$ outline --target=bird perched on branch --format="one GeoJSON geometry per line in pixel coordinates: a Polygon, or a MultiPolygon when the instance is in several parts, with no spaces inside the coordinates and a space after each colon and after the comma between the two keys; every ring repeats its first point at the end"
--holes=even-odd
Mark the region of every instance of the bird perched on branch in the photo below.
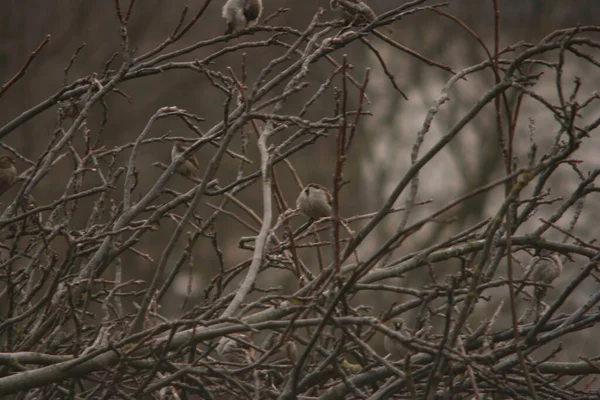
{"type": "MultiPolygon", "coordinates": [[[[410,349],[404,346],[402,342],[390,336],[385,335],[384,340],[384,349],[391,355],[392,359],[399,359],[404,357],[410,353],[410,349]]],[[[401,318],[395,318],[390,321],[390,327],[395,331],[402,336],[410,336],[409,332],[406,327],[405,321],[401,318]]]]}
{"type": "Polygon", "coordinates": [[[299,354],[297,345],[295,341],[296,340],[290,339],[281,347],[283,347],[283,351],[286,357],[290,362],[293,365],[295,365],[298,359],[299,354]]]}
{"type": "Polygon", "coordinates": [[[341,11],[341,15],[345,22],[350,25],[357,26],[366,25],[374,21],[377,17],[375,13],[365,2],[358,0],[330,0],[330,6],[331,10],[336,10],[341,11]]]}
{"type": "Polygon", "coordinates": [[[295,339],[291,337],[286,338],[282,338],[281,334],[277,333],[273,333],[268,335],[264,342],[262,347],[264,352],[270,352],[271,356],[267,359],[270,361],[289,361],[290,364],[294,365],[297,361],[299,353],[297,344],[295,339]],[[272,351],[275,346],[279,346],[276,351],[272,351]]]}
{"type": "MultiPolygon", "coordinates": [[[[37,213],[37,214],[27,217],[24,221],[20,223],[21,229],[31,231],[32,229],[40,226],[42,222],[42,217],[41,213],[37,213]],[[29,229],[25,228],[29,227],[29,229]]],[[[31,211],[35,209],[37,205],[36,201],[33,195],[30,194],[20,201],[19,207],[22,211],[27,212],[31,211]]],[[[15,225],[11,225],[8,229],[14,232],[12,233],[16,232],[17,228],[15,225]]]]}
{"type": "MultiPolygon", "coordinates": [[[[536,285],[534,291],[533,301],[532,305],[519,320],[519,323],[523,323],[533,317],[533,321],[537,321],[542,312],[542,301],[548,291],[548,286],[561,275],[563,268],[562,262],[557,254],[542,250],[538,256],[534,257],[526,268],[523,280],[530,280],[544,285],[536,285]]],[[[526,284],[522,283],[515,293],[517,296],[522,290],[526,284]]]]}
{"type": "Polygon", "coordinates": [[[332,212],[332,197],[328,190],[323,186],[318,184],[310,183],[301,191],[296,201],[296,205],[303,214],[314,220],[331,216],[332,212]]]}
{"type": "MultiPolygon", "coordinates": [[[[524,276],[524,280],[529,280],[546,285],[549,285],[560,276],[563,270],[563,266],[559,256],[557,254],[546,251],[542,251],[539,256],[534,257],[526,268],[524,276]]],[[[534,295],[535,299],[540,301],[547,294],[548,286],[536,286],[534,290],[534,295]]],[[[516,294],[517,294],[525,287],[525,282],[517,289],[516,294]]]]}
{"type": "MultiPolygon", "coordinates": [[[[25,212],[28,212],[33,210],[37,207],[37,203],[33,195],[29,194],[26,198],[25,201],[25,205],[23,208],[25,212]]],[[[41,213],[36,213],[38,214],[33,215],[26,220],[27,224],[35,226],[37,226],[41,225],[42,221],[42,217],[41,213]]]]}
{"type": "Polygon", "coordinates": [[[15,161],[9,156],[4,156],[0,157],[0,195],[1,195],[10,189],[14,185],[17,175],[17,170],[15,166],[15,161]]]}
{"type": "Polygon", "coordinates": [[[248,335],[240,333],[228,335],[231,337],[223,337],[220,339],[217,347],[218,351],[225,361],[233,363],[238,363],[240,364],[253,362],[255,355],[255,351],[253,347],[253,341],[248,335]]]}
{"type": "MultiPolygon", "coordinates": [[[[194,155],[190,155],[179,167],[177,170],[179,173],[189,178],[200,178],[199,173],[200,168],[197,160],[194,155]]],[[[171,155],[172,162],[182,155],[188,148],[184,143],[180,141],[176,141],[173,145],[171,155]]]]}
{"type": "Polygon", "coordinates": [[[262,0],[227,0],[222,9],[222,17],[227,21],[227,29],[225,34],[230,34],[241,30],[248,27],[251,27],[257,24],[263,10],[262,0]]]}

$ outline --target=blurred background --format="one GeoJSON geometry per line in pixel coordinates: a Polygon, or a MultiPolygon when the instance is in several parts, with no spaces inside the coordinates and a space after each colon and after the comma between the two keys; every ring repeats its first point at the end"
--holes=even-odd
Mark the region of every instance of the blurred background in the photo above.
{"type": "MultiPolygon", "coordinates": [[[[0,82],[6,82],[15,74],[47,34],[52,40],[36,58],[24,76],[0,100],[0,126],[54,94],[64,85],[66,68],[77,49],[84,43],[66,78],[67,83],[102,70],[109,57],[120,50],[119,27],[112,2],[69,0],[5,0],[0,18],[0,82]]],[[[334,55],[339,60],[346,53],[354,66],[354,76],[361,81],[366,69],[370,68],[369,110],[373,115],[363,118],[343,176],[350,181],[342,190],[341,215],[348,216],[377,211],[410,164],[410,151],[428,110],[452,74],[430,66],[371,37],[407,97],[407,101],[394,91],[373,54],[357,42],[334,55]]],[[[132,101],[113,92],[106,98],[110,116],[100,144],[108,148],[133,141],[159,107],[177,106],[205,118],[199,125],[205,132],[222,120],[225,97],[203,75],[186,70],[172,70],[119,85],[132,101]]],[[[412,220],[442,206],[446,202],[503,175],[503,164],[498,148],[494,111],[490,104],[422,173],[418,201],[433,199],[432,203],[417,209],[412,220]]],[[[600,22],[600,3],[596,0],[501,0],[500,4],[500,48],[522,41],[536,44],[553,30],[600,22]]],[[[487,59],[477,42],[452,21],[429,11],[409,15],[391,26],[391,36],[400,43],[457,71],[487,59]]],[[[136,2],[128,29],[138,56],[162,43],[177,24],[184,6],[189,5],[188,19],[198,11],[204,2],[144,0],[136,2]]],[[[453,211],[451,223],[432,225],[412,237],[400,250],[403,254],[436,243],[491,215],[502,199],[503,187],[464,203],[453,211]]],[[[420,154],[449,129],[494,82],[488,69],[456,85],[434,123],[420,154]]],[[[217,271],[217,257],[208,240],[201,240],[194,250],[193,270],[183,274],[163,305],[163,315],[176,315],[187,290],[188,275],[192,275],[192,298],[202,299],[207,284],[217,271]]],[[[558,127],[548,112],[528,99],[521,109],[515,148],[517,163],[526,164],[530,127],[533,123],[541,155],[551,144],[558,127]]],[[[318,182],[331,188],[335,155],[335,136],[330,136],[290,158],[304,183],[318,182]]],[[[3,142],[35,161],[50,140],[57,121],[56,106],[13,131],[3,142]]],[[[493,50],[493,10],[491,1],[463,0],[453,1],[443,10],[460,18],[493,50]]],[[[292,9],[269,23],[304,29],[320,6],[328,10],[328,0],[265,0],[265,17],[283,7],[292,9]]],[[[248,259],[252,253],[238,248],[239,237],[255,234],[224,214],[216,222],[227,267],[248,259]]],[[[170,51],[222,34],[226,28],[219,12],[224,1],[213,1],[199,22],[170,51]]],[[[155,161],[170,162],[170,146],[162,144],[147,145],[140,155],[138,196],[150,187],[162,171],[151,164],[155,161]]],[[[575,75],[585,79],[580,94],[583,99],[599,88],[599,69],[568,55],[563,82],[572,89],[575,75]]],[[[33,192],[40,205],[62,196],[65,185],[64,177],[74,166],[67,156],[33,192]]],[[[270,60],[283,52],[276,46],[244,51],[249,85],[270,60]]],[[[158,260],[164,244],[175,225],[162,224],[159,232],[146,235],[136,247],[158,260]]],[[[125,278],[151,279],[155,264],[128,252],[123,259],[125,278]]],[[[600,235],[595,222],[599,203],[597,196],[588,200],[575,233],[588,238],[600,235]]],[[[161,119],[150,136],[159,136],[171,131],[174,136],[196,137],[179,119],[161,119]]],[[[288,205],[293,208],[299,188],[285,168],[275,168],[288,205]]],[[[389,218],[360,251],[372,250],[395,229],[402,215],[389,218]]],[[[578,182],[567,168],[550,185],[554,198],[569,192],[578,182]]],[[[593,137],[579,154],[586,159],[582,171],[600,166],[598,139],[593,137]]],[[[293,275],[284,273],[261,278],[264,286],[282,286],[288,294],[297,288],[293,275]]],[[[241,192],[240,198],[260,215],[263,206],[258,184],[241,192]]],[[[220,59],[211,67],[222,72],[229,66],[241,75],[242,54],[236,52],[220,59]]],[[[535,89],[556,103],[554,74],[546,74],[535,89]]],[[[333,66],[322,63],[313,66],[310,77],[317,84],[332,72],[333,66]]],[[[403,298],[380,295],[357,299],[369,305],[388,305],[403,298]]],[[[218,176],[221,183],[234,179],[238,162],[227,160],[218,176]]],[[[179,57],[178,61],[202,59],[223,45],[219,44],[179,57]]],[[[370,5],[378,13],[400,4],[397,0],[371,0],[370,5]]],[[[93,134],[102,120],[102,109],[97,105],[87,123],[93,134]]],[[[171,186],[180,191],[191,189],[190,182],[176,175],[171,186]]],[[[325,115],[333,115],[331,99],[324,97],[317,108],[325,115]]],[[[196,155],[204,167],[214,148],[205,145],[196,155]]],[[[407,275],[400,284],[417,287],[424,277],[407,275]]],[[[246,174],[258,170],[255,146],[251,141],[249,155],[256,163],[246,168],[246,174]]],[[[309,95],[299,95],[285,107],[298,110],[309,95]]],[[[91,202],[80,205],[81,225],[85,224],[91,202]]],[[[581,124],[598,116],[598,107],[583,116],[581,124]]],[[[262,31],[252,39],[267,39],[271,34],[262,31]]],[[[544,209],[530,223],[537,225],[544,209]]],[[[314,257],[314,250],[307,250],[302,256],[314,257]]],[[[526,263],[527,254],[516,254],[526,263]]],[[[550,232],[548,240],[561,237],[550,232]]],[[[82,149],[83,140],[73,146],[82,149]]],[[[212,210],[207,207],[202,212],[209,215],[212,210]]]]}

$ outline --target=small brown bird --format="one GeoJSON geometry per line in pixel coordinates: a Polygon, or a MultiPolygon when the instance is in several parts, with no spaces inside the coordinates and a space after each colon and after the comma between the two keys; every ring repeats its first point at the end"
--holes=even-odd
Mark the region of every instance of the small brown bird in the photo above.
{"type": "MultiPolygon", "coordinates": [[[[563,266],[560,258],[556,253],[552,253],[547,251],[542,251],[539,256],[534,257],[526,268],[524,276],[524,279],[549,285],[562,274],[563,266]]],[[[549,289],[545,286],[536,286],[534,290],[534,296],[536,300],[540,301],[546,294],[549,289]]],[[[525,284],[523,284],[517,289],[516,294],[517,294],[524,288],[525,284]]]]}
{"type": "MultiPolygon", "coordinates": [[[[40,227],[42,223],[42,216],[40,211],[37,214],[31,215],[26,218],[14,223],[11,223],[5,231],[7,235],[1,235],[0,240],[15,238],[15,235],[30,234],[35,232],[36,228],[40,227]]],[[[31,194],[26,197],[21,199],[16,205],[18,210],[26,213],[35,209],[37,205],[34,197],[31,194]]],[[[14,212],[13,203],[6,210],[7,215],[16,216],[14,212]]]]}
{"type": "MultiPolygon", "coordinates": [[[[399,341],[385,334],[384,341],[384,347],[386,351],[390,354],[392,359],[399,359],[404,357],[410,353],[410,349],[406,347],[399,341]]],[[[398,333],[403,336],[410,336],[406,328],[404,320],[401,318],[395,318],[390,321],[390,328],[391,328],[398,333]]]]}
{"type": "Polygon", "coordinates": [[[248,27],[251,27],[257,24],[263,10],[262,0],[227,0],[222,9],[222,17],[227,21],[227,29],[225,34],[230,34],[241,30],[248,27]]]}
{"type": "MultiPolygon", "coordinates": [[[[26,199],[24,210],[26,212],[32,211],[33,210],[37,207],[37,203],[33,195],[29,194],[26,199]]],[[[37,226],[41,225],[42,221],[42,216],[41,212],[27,218],[27,221],[26,219],[28,225],[37,226]]]]}
{"type": "Polygon", "coordinates": [[[292,365],[295,365],[298,359],[298,349],[295,340],[291,339],[290,339],[283,345],[283,349],[286,356],[292,365]]]}
{"type": "MultiPolygon", "coordinates": [[[[176,171],[189,178],[199,178],[199,172],[200,168],[197,160],[194,155],[190,155],[179,167],[176,171]]],[[[171,158],[172,162],[182,155],[187,149],[184,143],[180,141],[175,141],[171,153],[171,158]]]]}
{"type": "Polygon", "coordinates": [[[83,109],[86,103],[88,102],[92,95],[92,93],[85,93],[80,97],[71,99],[57,103],[59,104],[58,114],[61,121],[67,119],[74,121],[79,115],[83,109]]]}
{"type": "Polygon", "coordinates": [[[336,10],[341,11],[341,16],[347,24],[354,26],[366,25],[374,21],[377,17],[374,11],[365,3],[359,0],[330,0],[330,6],[331,10],[336,10]]]}
{"type": "MultiPolygon", "coordinates": [[[[543,299],[546,295],[548,291],[547,285],[549,285],[562,274],[563,266],[560,257],[556,254],[543,249],[538,256],[534,257],[526,268],[523,280],[531,280],[537,283],[545,284],[541,286],[536,285],[534,289],[533,301],[531,307],[519,318],[518,322],[523,323],[531,319],[534,323],[540,318],[544,308],[543,299]]],[[[527,284],[523,282],[514,294],[516,295],[520,293],[527,284]]]]}
{"type": "Polygon", "coordinates": [[[15,166],[15,161],[9,156],[4,156],[0,157],[0,195],[1,195],[10,189],[14,185],[17,175],[17,170],[15,166]]]}
{"type": "Polygon", "coordinates": [[[305,215],[314,220],[331,216],[332,212],[332,197],[328,190],[324,186],[312,183],[306,186],[300,193],[296,201],[296,205],[301,211],[305,215]]]}
{"type": "Polygon", "coordinates": [[[241,364],[245,363],[249,363],[253,361],[255,356],[255,349],[252,347],[253,341],[248,335],[240,333],[228,335],[231,337],[222,337],[219,341],[217,348],[224,361],[241,364]]]}

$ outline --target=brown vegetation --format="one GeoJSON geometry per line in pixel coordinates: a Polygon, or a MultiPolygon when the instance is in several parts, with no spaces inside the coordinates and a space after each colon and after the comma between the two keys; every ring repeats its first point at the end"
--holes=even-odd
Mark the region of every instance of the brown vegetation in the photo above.
{"type": "Polygon", "coordinates": [[[585,23],[600,7],[591,1],[585,14],[557,12],[560,1],[547,1],[543,12],[532,2],[471,1],[435,3],[424,0],[370,2],[378,17],[349,26],[327,8],[329,2],[266,1],[259,24],[226,36],[219,1],[203,0],[188,9],[179,2],[116,0],[112,3],[64,1],[15,3],[4,17],[0,83],[0,147],[16,162],[19,178],[0,198],[0,394],[1,398],[275,398],[279,399],[416,398],[598,398],[597,372],[598,270],[600,255],[595,217],[599,210],[597,147],[600,26],[585,23]],[[331,203],[319,208],[332,216],[312,221],[295,208],[299,192],[310,182],[328,187],[331,203]],[[184,155],[170,158],[174,144],[184,155]]]}

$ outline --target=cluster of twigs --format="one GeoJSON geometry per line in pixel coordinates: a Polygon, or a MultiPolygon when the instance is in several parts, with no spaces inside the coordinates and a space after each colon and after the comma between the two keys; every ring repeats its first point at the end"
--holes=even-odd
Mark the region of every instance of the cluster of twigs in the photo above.
{"type": "MultiPolygon", "coordinates": [[[[3,143],[4,149],[30,167],[22,171],[14,198],[2,197],[0,283],[0,395],[21,398],[321,398],[478,398],[498,395],[507,398],[598,398],[592,376],[599,371],[597,355],[567,357],[568,361],[556,362],[564,335],[591,329],[600,318],[597,293],[566,314],[558,311],[586,282],[596,280],[600,251],[593,239],[574,235],[587,196],[599,192],[594,185],[600,169],[589,170],[576,154],[600,124],[600,117],[585,125],[580,118],[597,103],[598,95],[581,96],[584,80],[577,79],[567,94],[564,72],[566,54],[600,67],[588,51],[599,51],[600,43],[590,38],[600,27],[584,26],[552,33],[536,45],[522,43],[502,49],[498,45],[498,23],[493,51],[463,22],[440,10],[445,4],[423,5],[425,0],[412,1],[381,14],[377,20],[363,27],[346,27],[340,21],[326,22],[320,9],[304,31],[267,24],[285,11],[280,9],[257,26],[238,33],[211,38],[174,50],[188,29],[203,18],[210,0],[186,23],[186,11],[171,35],[152,51],[135,56],[128,32],[134,1],[124,11],[116,0],[122,48],[99,73],[67,84],[67,75],[76,55],[66,68],[64,88],[0,127],[0,139],[50,108],[58,108],[56,129],[38,160],[30,160],[3,143]],[[344,167],[360,123],[369,113],[368,72],[361,79],[341,51],[350,43],[361,42],[376,55],[391,86],[401,88],[374,44],[366,38],[380,27],[429,9],[455,21],[485,48],[487,59],[457,72],[404,47],[377,30],[384,44],[452,74],[424,118],[411,153],[411,165],[378,211],[341,220],[339,203],[344,197],[344,167]],[[224,94],[223,120],[203,133],[195,124],[203,118],[173,105],[157,109],[134,140],[108,149],[101,141],[109,111],[98,128],[88,123],[88,112],[110,93],[122,93],[121,83],[181,69],[198,72],[224,94]],[[419,174],[490,103],[497,113],[497,141],[505,164],[505,174],[417,219],[419,174]],[[333,181],[333,215],[295,232],[291,223],[300,217],[283,193],[275,168],[299,178],[289,156],[307,154],[315,141],[335,135],[337,152],[333,181]],[[524,281],[515,267],[518,256],[543,249],[562,254],[572,267],[568,282],[556,281],[544,309],[528,321],[519,319],[517,301],[530,298],[528,291],[514,292],[524,281]],[[169,187],[183,158],[164,166],[149,191],[138,191],[139,156],[149,144],[188,140],[187,156],[206,146],[214,149],[200,179],[190,180],[190,190],[182,194],[169,187]],[[204,298],[177,317],[161,315],[160,306],[182,267],[193,262],[192,251],[200,239],[208,239],[219,259],[219,269],[205,289],[204,298]],[[414,234],[465,201],[499,187],[506,189],[492,216],[425,248],[395,255],[414,234]],[[428,149],[421,147],[434,119],[457,83],[480,71],[490,71],[496,80],[473,106],[428,149]],[[545,105],[548,119],[555,119],[554,144],[542,155],[536,153],[534,127],[530,127],[531,145],[526,166],[515,161],[520,105],[527,100],[545,105]],[[267,61],[256,78],[249,81],[244,68],[213,69],[213,61],[257,47],[281,48],[281,56],[267,61]],[[239,247],[252,254],[245,262],[228,266],[221,244],[225,233],[215,230],[216,217],[227,215],[256,233],[239,239],[239,247]],[[26,206],[33,190],[66,157],[73,161],[72,174],[63,180],[64,194],[58,199],[37,199],[37,206],[26,206]],[[123,280],[123,256],[130,252],[155,266],[151,281],[123,280]],[[570,168],[579,178],[569,197],[552,199],[547,189],[556,172],[570,168]],[[409,299],[384,310],[373,310],[355,301],[361,294],[390,292],[409,299]],[[197,137],[150,136],[158,119],[180,118],[197,137]],[[359,248],[391,214],[402,212],[401,224],[384,242],[359,248]],[[260,287],[259,277],[279,270],[294,277],[294,291],[260,287]],[[261,186],[263,210],[252,210],[237,197],[249,186],[261,186]],[[556,75],[555,98],[544,97],[535,90],[541,73],[556,75]],[[403,358],[388,357],[379,342],[386,335],[411,351],[403,358]],[[158,260],[138,245],[143,237],[164,234],[158,260]],[[427,286],[404,287],[398,279],[415,270],[430,278],[427,286]],[[331,116],[315,117],[315,103],[328,94],[336,100],[331,116]],[[477,308],[499,294],[508,299],[482,318],[474,318],[477,308]],[[314,65],[328,65],[332,72],[315,86],[307,84],[314,65]],[[393,331],[386,322],[401,314],[411,315],[406,332],[393,331]],[[525,229],[542,204],[554,211],[533,230],[525,229]],[[237,163],[237,175],[226,183],[216,175],[225,162],[237,163]],[[223,44],[206,58],[177,61],[214,44],[223,44]],[[296,96],[308,94],[308,100],[298,109],[284,106],[296,96]],[[83,221],[79,212],[83,200],[94,203],[83,221]],[[564,240],[545,240],[548,231],[561,234],[564,240]],[[511,315],[510,324],[499,322],[506,307],[511,315]],[[169,236],[162,232],[173,220],[176,226],[169,236]],[[454,274],[445,268],[451,261],[459,267],[454,274]],[[203,205],[207,198],[219,200],[218,205],[203,205]],[[271,35],[265,40],[251,39],[260,33],[271,35]],[[405,206],[393,208],[404,193],[405,206]],[[235,348],[235,358],[227,357],[227,348],[235,348]],[[241,136],[241,150],[231,144],[241,136]],[[83,138],[84,152],[75,150],[83,138]],[[259,148],[254,160],[250,146],[259,148]]],[[[0,96],[19,80],[47,42],[46,38],[19,72],[0,89],[0,96]]]]}

